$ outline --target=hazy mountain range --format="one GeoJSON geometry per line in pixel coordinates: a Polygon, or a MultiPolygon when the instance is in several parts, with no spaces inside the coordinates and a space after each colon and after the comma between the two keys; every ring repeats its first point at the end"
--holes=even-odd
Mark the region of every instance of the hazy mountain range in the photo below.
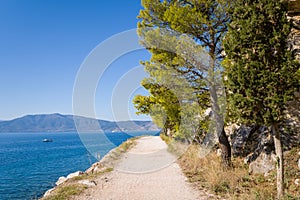
{"type": "Polygon", "coordinates": [[[99,131],[99,129],[109,132],[128,131],[139,131],[158,130],[159,128],[150,121],[128,121],[114,122],[102,120],[83,117],[70,115],[54,114],[43,114],[39,115],[26,115],[26,116],[7,121],[0,121],[0,132],[76,132],[77,130],[82,131],[88,132],[99,131]],[[74,124],[76,120],[76,125],[74,124]]]}

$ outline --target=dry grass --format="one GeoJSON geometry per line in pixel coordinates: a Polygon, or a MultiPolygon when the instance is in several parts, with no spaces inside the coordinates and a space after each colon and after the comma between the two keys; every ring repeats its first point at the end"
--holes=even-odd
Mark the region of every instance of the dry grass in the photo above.
{"type": "Polygon", "coordinates": [[[296,178],[299,179],[300,179],[300,171],[298,167],[298,160],[300,159],[300,155],[298,154],[300,151],[300,147],[296,148],[294,148],[290,151],[284,155],[285,159],[285,174],[286,182],[287,194],[292,200],[293,198],[294,197],[299,197],[294,199],[300,200],[300,185],[297,186],[294,182],[296,178]]]}
{"type": "MultiPolygon", "coordinates": [[[[275,199],[276,195],[276,176],[274,171],[269,174],[266,178],[262,175],[250,175],[248,172],[248,166],[244,165],[243,160],[237,158],[233,159],[233,168],[224,171],[220,164],[220,158],[213,152],[212,152],[202,159],[199,156],[201,150],[199,146],[191,145],[184,155],[179,159],[179,163],[189,180],[195,184],[201,189],[205,188],[219,196],[228,199],[262,200],[275,199]]],[[[286,180],[290,185],[287,190],[285,199],[293,200],[300,199],[299,187],[294,184],[290,183],[297,175],[295,171],[290,169],[286,171],[292,173],[286,176],[286,180]]],[[[287,165],[295,170],[295,166],[287,165]]],[[[287,156],[286,163],[290,162],[287,156]]]]}
{"type": "Polygon", "coordinates": [[[168,136],[162,133],[161,132],[160,137],[161,139],[167,143],[165,144],[168,144],[169,145],[171,141],[171,138],[168,136]]]}
{"type": "Polygon", "coordinates": [[[169,137],[164,134],[160,134],[161,139],[168,145],[168,151],[178,157],[182,156],[187,150],[189,146],[187,143],[187,142],[178,141],[175,139],[171,137],[169,137]]]}
{"type": "Polygon", "coordinates": [[[88,188],[87,186],[82,184],[78,183],[78,181],[83,180],[88,180],[93,181],[100,176],[113,170],[112,168],[107,168],[102,171],[97,173],[86,174],[86,173],[81,175],[67,180],[67,181],[60,185],[55,187],[55,188],[51,193],[49,196],[42,198],[42,200],[66,200],[70,198],[71,196],[75,196],[81,194],[84,190],[88,188]]]}
{"type": "Polygon", "coordinates": [[[78,195],[82,192],[88,187],[80,184],[71,183],[73,184],[69,184],[59,187],[57,187],[56,192],[51,195],[44,198],[42,199],[45,200],[65,200],[69,199],[70,196],[78,195]]]}
{"type": "Polygon", "coordinates": [[[130,139],[129,139],[121,144],[117,149],[121,152],[124,153],[128,151],[134,146],[136,145],[136,140],[142,137],[135,137],[130,139]]]}

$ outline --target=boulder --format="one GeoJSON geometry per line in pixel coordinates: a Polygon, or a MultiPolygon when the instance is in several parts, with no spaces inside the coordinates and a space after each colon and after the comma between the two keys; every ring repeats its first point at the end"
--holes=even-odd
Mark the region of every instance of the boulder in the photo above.
{"type": "Polygon", "coordinates": [[[62,176],[63,177],[59,177],[58,181],[55,183],[57,186],[63,183],[68,180],[66,177],[62,176]]]}
{"type": "Polygon", "coordinates": [[[276,157],[276,155],[272,153],[273,154],[267,154],[266,152],[262,152],[254,161],[250,163],[249,168],[249,173],[258,174],[264,174],[266,177],[270,171],[274,169],[275,169],[276,157]]]}
{"type": "Polygon", "coordinates": [[[85,180],[81,180],[77,182],[80,184],[81,184],[85,185],[89,187],[92,187],[97,185],[95,181],[85,180]]]}
{"type": "Polygon", "coordinates": [[[82,171],[79,171],[72,173],[67,176],[67,179],[70,179],[81,175],[84,174],[82,171]]]}
{"type": "Polygon", "coordinates": [[[50,196],[51,192],[56,188],[52,188],[52,189],[47,190],[43,196],[44,197],[50,196]]]}
{"type": "Polygon", "coordinates": [[[101,162],[97,162],[95,163],[88,169],[86,171],[87,174],[91,174],[100,172],[104,170],[104,166],[101,162]]]}
{"type": "Polygon", "coordinates": [[[57,182],[56,183],[57,186],[63,183],[69,179],[79,176],[83,174],[84,174],[84,172],[78,171],[70,174],[66,177],[63,176],[59,178],[57,182]]]}
{"type": "Polygon", "coordinates": [[[233,135],[231,135],[231,141],[232,145],[233,155],[238,156],[242,153],[245,149],[246,144],[249,139],[249,138],[253,132],[255,132],[257,128],[257,126],[253,125],[250,126],[242,125],[236,129],[233,130],[233,135]]]}
{"type": "Polygon", "coordinates": [[[300,170],[300,158],[298,161],[298,167],[300,170]]]}
{"type": "Polygon", "coordinates": [[[265,126],[249,125],[241,125],[241,126],[234,130],[230,136],[231,140],[232,148],[232,152],[233,156],[246,157],[247,155],[246,162],[249,163],[256,159],[260,154],[263,150],[269,154],[274,150],[273,139],[271,136],[269,129],[265,126]]]}

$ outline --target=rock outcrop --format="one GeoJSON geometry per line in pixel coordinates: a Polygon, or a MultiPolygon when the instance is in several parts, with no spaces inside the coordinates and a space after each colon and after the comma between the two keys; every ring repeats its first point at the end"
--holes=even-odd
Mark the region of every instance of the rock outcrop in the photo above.
{"type": "Polygon", "coordinates": [[[266,177],[270,171],[274,169],[275,169],[276,157],[276,155],[272,153],[271,154],[267,154],[264,152],[262,152],[254,161],[250,163],[249,168],[249,173],[258,174],[264,174],[266,177]]]}
{"type": "MultiPolygon", "coordinates": [[[[252,173],[261,173],[266,175],[269,171],[275,168],[275,161],[274,163],[275,155],[274,142],[271,133],[270,128],[265,126],[249,125],[250,126],[244,125],[239,126],[233,125],[237,128],[227,128],[233,131],[230,135],[230,140],[232,147],[232,152],[233,156],[245,158],[244,159],[245,164],[249,164],[249,171],[252,173]]],[[[280,130],[282,138],[282,142],[285,150],[288,150],[299,145],[300,132],[296,131],[290,127],[295,124],[300,125],[292,119],[288,119],[284,127],[283,125],[280,130]]],[[[298,164],[300,166],[300,160],[298,164]]]]}
{"type": "Polygon", "coordinates": [[[66,177],[62,176],[63,177],[59,177],[59,178],[55,184],[58,186],[59,185],[65,182],[70,179],[75,178],[73,177],[77,177],[84,174],[84,172],[78,171],[70,174],[66,177]]]}
{"type": "Polygon", "coordinates": [[[77,172],[72,173],[67,176],[67,179],[69,179],[80,176],[81,175],[85,173],[81,171],[77,171],[77,172]]]}
{"type": "Polygon", "coordinates": [[[93,187],[97,185],[96,182],[87,178],[90,175],[96,174],[98,173],[111,171],[107,169],[113,169],[108,166],[111,166],[113,162],[114,164],[115,162],[115,154],[121,155],[120,153],[116,153],[118,152],[118,148],[114,148],[116,149],[113,149],[105,156],[99,161],[95,163],[89,168],[84,172],[80,171],[75,172],[70,174],[66,177],[60,177],[56,183],[56,187],[53,188],[48,190],[43,196],[43,198],[51,195],[55,192],[56,188],[60,187],[61,185],[68,184],[70,179],[70,182],[74,181],[74,178],[76,177],[87,176],[82,179],[76,180],[75,179],[75,183],[87,186],[88,187],[93,187]]]}
{"type": "Polygon", "coordinates": [[[65,182],[66,180],[67,182],[67,178],[63,176],[61,178],[60,176],[58,180],[57,180],[55,184],[57,185],[55,186],[57,186],[65,182]]]}
{"type": "Polygon", "coordinates": [[[274,150],[273,139],[271,136],[269,129],[265,126],[249,125],[250,126],[245,125],[241,125],[238,129],[234,130],[234,132],[230,135],[233,152],[232,152],[234,157],[235,156],[246,157],[245,162],[249,163],[255,160],[260,154],[260,153],[264,152],[267,154],[269,154],[274,150]]]}
{"type": "Polygon", "coordinates": [[[104,166],[105,167],[103,163],[101,162],[98,162],[94,163],[91,167],[86,170],[86,173],[89,174],[97,173],[103,171],[104,166]]]}

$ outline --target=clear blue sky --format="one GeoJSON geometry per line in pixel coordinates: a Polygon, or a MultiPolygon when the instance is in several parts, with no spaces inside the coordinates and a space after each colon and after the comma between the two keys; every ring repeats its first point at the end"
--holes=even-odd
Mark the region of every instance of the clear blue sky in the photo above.
{"type": "MultiPolygon", "coordinates": [[[[7,120],[28,114],[53,113],[72,114],[72,96],[75,79],[80,66],[88,54],[101,42],[113,35],[136,27],[137,21],[136,17],[141,9],[140,0],[115,0],[111,1],[93,0],[0,0],[0,107],[0,120],[7,120]]],[[[114,120],[111,110],[110,91],[115,87],[115,83],[129,70],[139,65],[139,61],[149,58],[149,54],[144,50],[124,56],[115,62],[109,73],[113,75],[111,79],[107,78],[100,83],[105,86],[106,92],[96,92],[96,109],[97,117],[110,120],[114,120]]],[[[144,116],[135,116],[133,107],[129,105],[128,114],[131,119],[149,119],[144,116]]],[[[119,101],[126,101],[130,105],[130,99],[119,99],[119,101]]],[[[120,117],[116,120],[126,120],[126,117],[120,117]]],[[[139,92],[145,94],[140,88],[139,92]]],[[[114,115],[120,115],[116,111],[114,115]]]]}

